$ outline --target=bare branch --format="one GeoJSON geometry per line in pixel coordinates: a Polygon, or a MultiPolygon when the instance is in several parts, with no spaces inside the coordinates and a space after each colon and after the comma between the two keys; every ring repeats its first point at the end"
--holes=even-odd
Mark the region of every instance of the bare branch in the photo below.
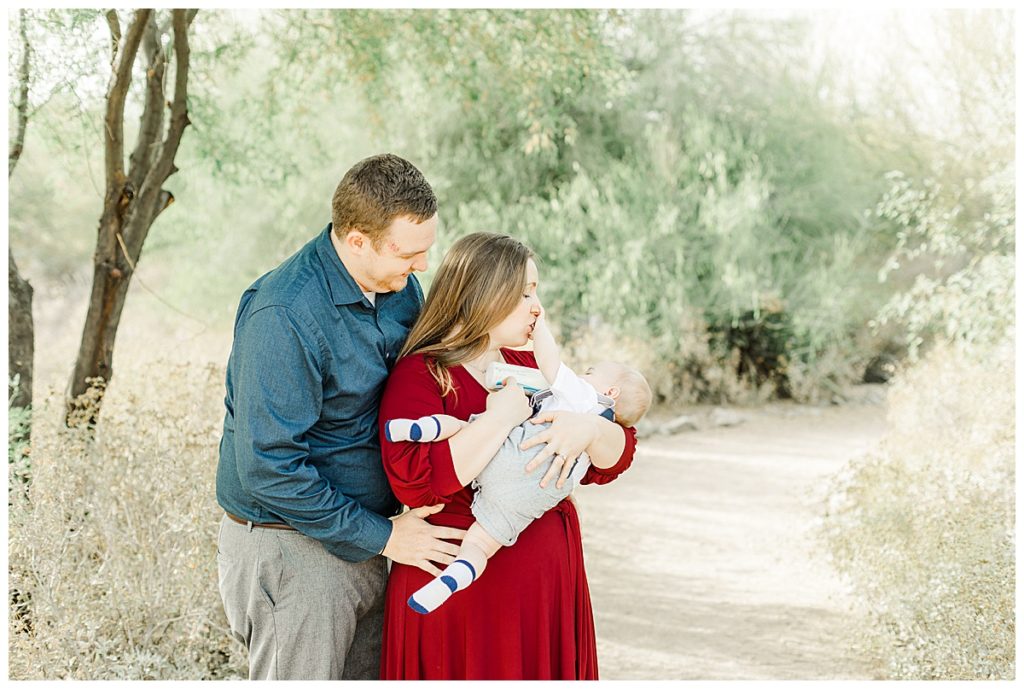
{"type": "Polygon", "coordinates": [[[127,34],[119,43],[117,53],[112,64],[112,76],[107,90],[106,133],[105,157],[108,195],[111,191],[113,185],[119,185],[124,177],[123,124],[125,102],[131,79],[132,67],[152,10],[142,9],[136,12],[127,34]]]}
{"type": "Polygon", "coordinates": [[[142,47],[146,60],[146,96],[135,148],[129,159],[129,179],[136,191],[140,187],[158,149],[163,127],[165,98],[163,86],[168,55],[162,45],[163,28],[157,26],[155,13],[149,17],[143,39],[142,47]]]}
{"type": "Polygon", "coordinates": [[[27,13],[26,9],[19,9],[19,16],[20,25],[19,29],[23,50],[22,60],[19,71],[19,86],[17,106],[17,131],[9,153],[9,179],[23,150],[28,118],[28,103],[31,47],[27,35],[27,13]]]}
{"type": "Polygon", "coordinates": [[[188,39],[189,24],[186,9],[173,11],[175,70],[175,84],[174,99],[171,105],[170,123],[158,157],[146,174],[140,192],[140,200],[128,223],[132,228],[139,227],[140,231],[130,231],[125,238],[132,255],[138,256],[153,217],[164,209],[157,207],[162,184],[177,170],[174,161],[184,130],[190,123],[187,110],[187,91],[190,54],[188,39]]]}
{"type": "Polygon", "coordinates": [[[171,116],[170,129],[164,143],[159,164],[165,179],[171,172],[175,155],[185,128],[190,124],[187,111],[187,93],[190,53],[188,38],[189,26],[185,10],[173,10],[175,66],[175,86],[174,99],[171,105],[171,116]]]}
{"type": "Polygon", "coordinates": [[[122,36],[120,25],[116,10],[111,9],[105,15],[111,34],[112,45],[111,46],[111,64],[116,59],[118,47],[122,36]]]}

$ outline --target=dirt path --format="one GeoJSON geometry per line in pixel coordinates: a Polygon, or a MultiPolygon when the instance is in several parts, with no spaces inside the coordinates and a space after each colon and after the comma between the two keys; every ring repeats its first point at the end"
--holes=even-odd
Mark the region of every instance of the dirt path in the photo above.
{"type": "Polygon", "coordinates": [[[586,564],[595,607],[601,679],[877,679],[877,663],[856,650],[849,600],[816,544],[812,532],[820,513],[826,481],[851,457],[862,453],[878,441],[885,428],[884,406],[863,405],[821,409],[775,406],[744,413],[748,418],[742,425],[643,439],[632,469],[612,485],[577,489],[583,524],[586,564]]]}

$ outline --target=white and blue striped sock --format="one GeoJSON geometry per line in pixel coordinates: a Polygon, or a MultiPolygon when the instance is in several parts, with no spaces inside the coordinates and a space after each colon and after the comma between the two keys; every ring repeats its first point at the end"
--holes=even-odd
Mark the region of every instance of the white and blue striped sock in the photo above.
{"type": "Polygon", "coordinates": [[[404,419],[395,419],[387,421],[385,425],[385,436],[389,442],[413,441],[418,442],[432,442],[440,436],[441,430],[441,423],[435,416],[429,415],[416,420],[404,419]]]}
{"type": "Polygon", "coordinates": [[[442,574],[414,593],[408,600],[409,607],[422,614],[426,614],[435,610],[443,604],[454,592],[465,589],[475,580],[477,573],[475,569],[468,561],[460,559],[455,561],[444,570],[442,574]]]}

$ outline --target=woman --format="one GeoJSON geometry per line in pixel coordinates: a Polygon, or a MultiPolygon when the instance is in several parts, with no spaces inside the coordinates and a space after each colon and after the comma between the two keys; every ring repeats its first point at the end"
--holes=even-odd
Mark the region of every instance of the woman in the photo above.
{"type": "MultiPolygon", "coordinates": [[[[530,415],[529,403],[516,385],[492,394],[483,385],[488,364],[495,361],[537,367],[531,352],[508,349],[526,345],[541,308],[537,293],[537,268],[527,247],[507,236],[479,233],[458,240],[441,263],[426,303],[387,382],[380,413],[381,425],[394,418],[416,418],[442,412],[467,421],[472,414],[480,415],[451,440],[433,443],[387,442],[381,433],[384,467],[396,496],[409,507],[445,505],[428,519],[433,524],[465,529],[473,522],[471,484],[511,430],[530,415]]],[[[420,568],[394,563],[386,595],[382,668],[382,679],[598,679],[593,617],[584,567],[578,515],[570,499],[563,502],[527,526],[513,546],[501,549],[488,564],[486,576],[427,616],[409,609],[406,599],[440,571],[425,561],[420,568]]],[[[554,458],[548,471],[536,470],[537,479],[567,475],[576,456],[584,450],[606,470],[591,466],[582,483],[609,483],[631,464],[636,433],[594,415],[557,412],[543,438],[548,443],[543,453],[554,458]]],[[[436,562],[451,562],[451,554],[437,553],[436,562]]]]}

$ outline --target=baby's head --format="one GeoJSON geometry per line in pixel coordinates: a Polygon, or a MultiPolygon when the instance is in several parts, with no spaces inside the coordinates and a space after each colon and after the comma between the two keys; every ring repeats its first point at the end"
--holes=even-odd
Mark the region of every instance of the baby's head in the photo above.
{"type": "Polygon", "coordinates": [[[615,400],[614,412],[616,422],[624,426],[633,426],[648,410],[652,401],[652,392],[644,376],[634,368],[618,362],[602,361],[588,368],[580,377],[594,387],[598,392],[615,400]]]}

